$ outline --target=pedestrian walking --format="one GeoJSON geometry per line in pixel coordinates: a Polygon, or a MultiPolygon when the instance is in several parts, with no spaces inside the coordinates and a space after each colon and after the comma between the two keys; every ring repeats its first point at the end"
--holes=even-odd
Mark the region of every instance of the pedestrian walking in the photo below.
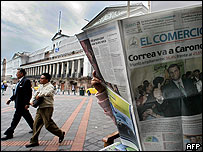
{"type": "Polygon", "coordinates": [[[72,85],[72,94],[73,92],[75,96],[76,95],[75,90],[75,85],[72,85]]]}
{"type": "Polygon", "coordinates": [[[54,89],[55,89],[55,93],[57,96],[58,92],[60,95],[60,85],[58,84],[57,83],[54,89]]]}
{"type": "Polygon", "coordinates": [[[13,96],[14,95],[16,87],[16,84],[14,82],[12,85],[13,96]]]}
{"type": "Polygon", "coordinates": [[[53,103],[54,101],[54,86],[50,83],[51,75],[47,73],[43,73],[41,76],[40,80],[40,84],[41,84],[39,88],[35,94],[32,98],[30,103],[33,107],[33,102],[36,98],[37,100],[42,97],[43,97],[43,101],[39,106],[37,110],[34,122],[33,129],[33,135],[30,140],[30,143],[26,145],[27,148],[37,146],[39,145],[38,137],[43,126],[44,125],[47,130],[53,134],[59,137],[59,143],[61,143],[62,142],[64,138],[65,132],[60,129],[51,118],[53,113],[54,107],[53,103]]]}
{"type": "Polygon", "coordinates": [[[4,82],[1,86],[1,92],[3,96],[4,94],[4,93],[6,89],[4,88],[6,88],[4,82]]]}
{"type": "Polygon", "coordinates": [[[70,90],[71,90],[69,85],[68,84],[66,85],[67,95],[70,95],[70,90]]]}
{"type": "MultiPolygon", "coordinates": [[[[6,103],[8,105],[9,105],[11,101],[15,101],[15,107],[16,109],[12,120],[11,125],[6,131],[4,134],[7,136],[2,138],[1,139],[1,140],[5,140],[13,138],[13,134],[15,129],[20,121],[21,117],[23,116],[23,117],[26,121],[32,130],[33,128],[33,119],[28,109],[29,107],[29,103],[32,96],[32,93],[31,84],[30,80],[25,77],[26,73],[25,69],[21,69],[23,68],[17,70],[17,74],[16,75],[19,81],[18,82],[16,85],[16,88],[14,93],[11,97],[6,103]]],[[[31,130],[30,133],[32,132],[31,130]]]]}
{"type": "Polygon", "coordinates": [[[8,84],[6,83],[4,83],[5,87],[5,92],[7,90],[8,84]]]}
{"type": "Polygon", "coordinates": [[[63,95],[64,95],[65,90],[64,86],[65,88],[64,83],[61,83],[61,88],[60,88],[63,95]]]}

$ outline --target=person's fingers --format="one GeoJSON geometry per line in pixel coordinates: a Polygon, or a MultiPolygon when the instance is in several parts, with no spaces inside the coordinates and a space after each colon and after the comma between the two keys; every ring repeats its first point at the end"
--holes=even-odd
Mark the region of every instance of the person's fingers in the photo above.
{"type": "Polygon", "coordinates": [[[161,89],[161,85],[162,84],[158,83],[158,89],[161,89]]]}
{"type": "Polygon", "coordinates": [[[93,77],[91,81],[91,83],[102,83],[102,81],[96,77],[93,77]]]}
{"type": "Polygon", "coordinates": [[[101,82],[101,80],[95,77],[93,77],[92,80],[93,81],[101,82]]]}
{"type": "Polygon", "coordinates": [[[94,78],[95,76],[96,78],[96,71],[94,70],[92,74],[94,78]]]}

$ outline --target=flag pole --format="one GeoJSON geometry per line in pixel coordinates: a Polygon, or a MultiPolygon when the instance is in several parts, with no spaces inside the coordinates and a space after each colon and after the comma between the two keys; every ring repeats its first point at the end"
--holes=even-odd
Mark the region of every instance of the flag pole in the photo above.
{"type": "Polygon", "coordinates": [[[151,10],[151,1],[148,1],[148,6],[149,10],[148,8],[150,14],[151,10]]]}
{"type": "Polygon", "coordinates": [[[61,14],[61,10],[59,13],[59,27],[58,32],[60,32],[60,26],[61,14]]]}
{"type": "Polygon", "coordinates": [[[130,15],[130,1],[127,1],[127,17],[131,16],[130,15]]]}

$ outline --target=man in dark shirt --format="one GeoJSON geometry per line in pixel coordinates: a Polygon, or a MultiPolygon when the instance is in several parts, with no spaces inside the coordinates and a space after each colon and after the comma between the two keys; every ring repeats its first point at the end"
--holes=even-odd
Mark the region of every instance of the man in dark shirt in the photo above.
{"type": "Polygon", "coordinates": [[[162,105],[161,104],[164,114],[165,117],[182,116],[187,116],[194,115],[202,113],[202,103],[200,95],[196,87],[192,81],[191,79],[181,79],[180,68],[177,64],[173,64],[169,66],[168,71],[169,74],[171,79],[169,83],[167,85],[163,86],[163,97],[164,101],[162,105]]]}
{"type": "MultiPolygon", "coordinates": [[[[18,69],[16,75],[19,80],[20,81],[16,84],[16,88],[14,93],[12,97],[5,103],[8,105],[9,105],[11,101],[15,101],[15,106],[16,110],[14,114],[13,119],[11,123],[11,126],[7,129],[5,133],[3,133],[7,136],[0,139],[3,140],[5,140],[13,138],[13,134],[15,129],[20,121],[21,117],[23,116],[23,117],[26,121],[32,130],[33,128],[33,123],[34,121],[28,109],[29,108],[30,100],[32,96],[32,91],[31,84],[30,80],[25,77],[26,73],[27,72],[23,69],[18,69]]],[[[32,132],[31,130],[30,134],[32,132]]]]}

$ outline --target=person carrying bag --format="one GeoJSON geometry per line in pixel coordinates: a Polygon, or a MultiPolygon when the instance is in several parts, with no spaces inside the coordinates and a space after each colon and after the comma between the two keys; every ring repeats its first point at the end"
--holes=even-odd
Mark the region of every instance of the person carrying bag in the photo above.
{"type": "Polygon", "coordinates": [[[44,97],[39,97],[39,98],[34,100],[33,103],[32,107],[33,106],[35,108],[36,108],[44,101],[44,97]]]}
{"type": "Polygon", "coordinates": [[[34,106],[32,107],[39,105],[37,109],[35,118],[33,126],[33,135],[30,140],[30,143],[24,146],[27,148],[37,146],[39,146],[39,140],[38,138],[41,130],[44,125],[46,129],[54,135],[59,137],[59,143],[60,143],[64,140],[65,132],[60,129],[53,120],[52,117],[54,109],[54,93],[55,95],[54,86],[50,83],[51,75],[48,73],[43,73],[40,78],[40,86],[35,94],[32,98],[30,102],[30,105],[34,106]]]}

